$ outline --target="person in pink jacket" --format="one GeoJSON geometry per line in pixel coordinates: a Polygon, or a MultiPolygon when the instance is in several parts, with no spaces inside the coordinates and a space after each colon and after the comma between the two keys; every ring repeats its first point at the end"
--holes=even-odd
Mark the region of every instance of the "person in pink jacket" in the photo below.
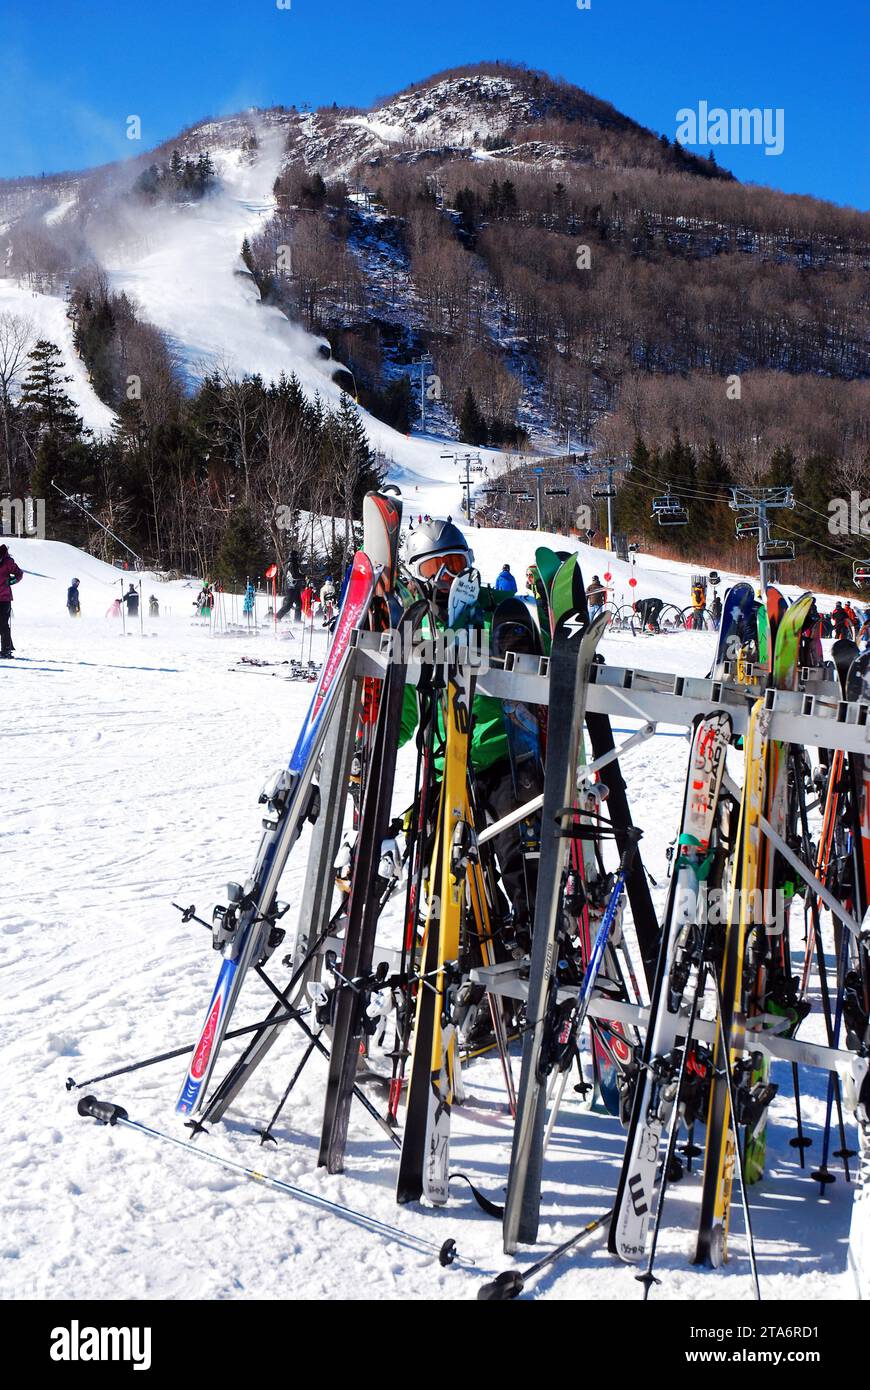
{"type": "Polygon", "coordinates": [[[12,604],[12,585],[23,579],[23,572],[8,552],[8,547],[4,544],[0,544],[0,658],[12,658],[14,650],[12,642],[10,621],[12,604]]]}

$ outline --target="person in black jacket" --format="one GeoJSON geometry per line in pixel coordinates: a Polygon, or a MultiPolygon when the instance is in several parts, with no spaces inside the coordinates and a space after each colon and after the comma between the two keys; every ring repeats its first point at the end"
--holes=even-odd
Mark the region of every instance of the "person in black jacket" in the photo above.
{"type": "Polygon", "coordinates": [[[81,609],[79,591],[79,578],[73,578],[67,592],[67,607],[70,617],[76,617],[80,616],[81,609]]]}
{"type": "Polygon", "coordinates": [[[295,551],[291,553],[285,576],[284,591],[285,597],[276,615],[276,622],[291,613],[298,621],[301,611],[302,582],[298,555],[295,551]]]}

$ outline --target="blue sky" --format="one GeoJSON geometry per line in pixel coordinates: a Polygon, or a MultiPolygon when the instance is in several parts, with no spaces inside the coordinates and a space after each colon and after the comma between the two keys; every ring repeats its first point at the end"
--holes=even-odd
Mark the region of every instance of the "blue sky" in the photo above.
{"type": "Polygon", "coordinates": [[[521,61],[565,77],[657,131],[675,135],[678,109],[699,106],[783,108],[785,140],[782,155],[766,156],[761,145],[717,148],[718,160],[742,178],[865,208],[870,205],[866,88],[870,39],[870,6],[866,0],[740,0],[589,0],[589,10],[578,9],[577,0],[411,0],[288,0],[224,0],[41,0],[0,17],[0,176],[85,167],[130,154],[124,122],[131,113],[141,116],[146,149],[207,114],[224,114],[249,105],[366,104],[438,69],[485,58],[521,61]]]}

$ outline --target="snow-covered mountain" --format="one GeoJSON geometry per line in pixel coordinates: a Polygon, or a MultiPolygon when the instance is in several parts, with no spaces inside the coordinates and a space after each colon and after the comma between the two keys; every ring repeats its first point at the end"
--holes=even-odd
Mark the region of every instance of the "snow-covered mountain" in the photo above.
{"type": "MultiPolygon", "coordinates": [[[[361,179],[389,161],[407,162],[438,151],[445,157],[486,159],[509,167],[521,160],[557,167],[565,161],[592,162],[596,157],[586,143],[590,132],[608,132],[637,140],[654,156],[657,138],[607,104],[573,87],[523,70],[486,65],[423,82],[363,113],[335,107],[312,113],[284,107],[203,120],[154,150],[97,170],[0,182],[0,308],[31,320],[35,333],[57,342],[73,380],[69,390],[88,427],[99,433],[111,428],[112,414],[94,392],[75,350],[62,305],[77,268],[101,266],[114,289],[126,291],[144,318],[163,330],[191,382],[217,367],[239,375],[258,372],[268,379],[295,371],[308,393],[338,399],[337,368],[321,338],[288,321],[278,308],[264,303],[239,257],[243,239],[254,237],[275,211],[274,184],[281,172],[296,161],[328,178],[361,179]],[[149,207],[130,197],[135,181],[149,165],[168,159],[173,150],[186,159],[208,151],[218,177],[212,195],[202,201],[149,207]],[[572,141],[538,138],[557,121],[577,134],[572,141]]],[[[394,463],[394,476],[420,484],[442,477],[441,440],[408,439],[367,415],[366,424],[372,443],[394,463]]]]}

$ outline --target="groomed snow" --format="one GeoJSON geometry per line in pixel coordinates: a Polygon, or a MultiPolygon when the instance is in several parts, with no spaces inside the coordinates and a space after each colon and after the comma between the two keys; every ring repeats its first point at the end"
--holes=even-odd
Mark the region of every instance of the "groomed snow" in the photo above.
{"type": "MultiPolygon", "coordinates": [[[[20,660],[0,665],[4,719],[4,889],[0,951],[5,1003],[0,1022],[3,1075],[4,1226],[0,1248],[0,1294],[8,1298],[473,1299],[481,1282],[513,1263],[524,1265],[608,1206],[624,1141],[617,1122],[566,1102],[546,1165],[541,1245],[514,1262],[502,1256],[499,1224],[481,1213],[458,1184],[445,1211],[395,1205],[396,1152],[355,1106],[344,1176],[329,1177],[315,1165],[326,1068],[312,1059],[277,1130],[279,1147],[262,1150],[257,1139],[300,1056],[301,1036],[285,1035],[225,1121],[197,1143],[436,1241],[455,1237],[468,1264],[443,1271],[437,1262],[169,1148],[80,1118],[65,1086],[195,1039],[218,965],[204,929],[182,923],[173,901],[209,917],[228,880],[248,874],[259,838],[258,793],[267,775],[286,762],[311,691],[306,686],[238,670],[242,654],[278,661],[299,652],[302,636],[217,637],[190,622],[196,584],[163,583],[144,575],[144,637],[103,616],[129,576],[56,542],[18,541],[11,552],[29,573],[15,592],[13,632],[20,660]],[[81,579],[83,617],[73,622],[65,612],[66,587],[74,574],[81,579]],[[160,596],[160,620],[146,617],[149,593],[160,596]]],[[[797,1167],[788,1069],[776,1065],[768,1177],[751,1195],[764,1298],[812,1300],[852,1296],[844,1262],[852,1193],[840,1174],[824,1195],[797,1167]]],[[[750,1299],[739,1208],[735,1211],[728,1271],[703,1272],[688,1264],[698,1193],[697,1172],[669,1193],[654,1299],[750,1299]]],[[[497,1064],[483,1058],[465,1071],[470,1104],[455,1111],[452,1162],[498,1199],[502,1196],[512,1131],[497,1064]]],[[[685,772],[686,743],[663,735],[625,759],[624,768],[660,903],[685,772]]],[[[633,1271],[610,1258],[600,1241],[555,1268],[536,1288],[548,1297],[631,1302],[641,1296],[633,1271]]],[[[181,1059],[90,1088],[148,1124],[184,1135],[173,1107],[185,1067],[181,1059]]],[[[602,645],[608,661],[703,674],[710,664],[712,635],[688,634],[648,640],[617,634],[602,645]]],[[[472,539],[485,579],[493,579],[506,556],[521,576],[538,543],[565,544],[563,538],[481,530],[472,539]]],[[[689,569],[653,561],[638,590],[687,601],[689,569]]],[[[803,1068],[804,1120],[817,1162],[824,1111],[823,1078],[803,1068]]],[[[306,856],[303,840],[281,885],[291,934],[306,856]]],[[[271,1002],[258,982],[247,984],[237,1022],[252,1020],[271,1002]]],[[[606,555],[584,553],[584,575],[605,572],[606,555]]],[[[407,795],[412,767],[407,749],[400,763],[401,794],[407,795]]],[[[818,1035],[817,1017],[800,1034],[818,1035]]]]}

